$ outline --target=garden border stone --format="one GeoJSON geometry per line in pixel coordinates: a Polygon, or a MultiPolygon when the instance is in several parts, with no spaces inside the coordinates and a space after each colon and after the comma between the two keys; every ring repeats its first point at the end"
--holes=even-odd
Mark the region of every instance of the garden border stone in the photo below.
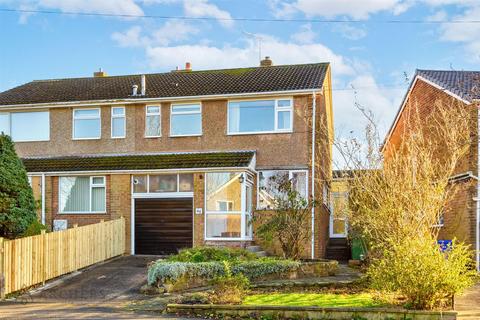
{"type": "Polygon", "coordinates": [[[274,319],[300,319],[323,320],[363,319],[374,320],[457,320],[457,312],[451,311],[444,312],[436,311],[422,311],[387,308],[358,308],[336,307],[327,308],[319,307],[268,306],[242,305],[196,305],[174,304],[167,304],[167,313],[174,314],[183,314],[209,316],[214,316],[240,318],[251,318],[270,317],[274,319]]]}

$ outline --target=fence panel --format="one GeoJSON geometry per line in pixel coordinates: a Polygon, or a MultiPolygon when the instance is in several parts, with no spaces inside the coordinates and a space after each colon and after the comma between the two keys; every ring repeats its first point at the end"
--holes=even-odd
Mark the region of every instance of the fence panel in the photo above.
{"type": "Polygon", "coordinates": [[[125,220],[123,217],[118,219],[84,226],[71,228],[66,230],[48,233],[43,232],[39,235],[12,240],[0,239],[0,297],[4,298],[8,294],[46,281],[122,254],[125,252],[125,220]]]}

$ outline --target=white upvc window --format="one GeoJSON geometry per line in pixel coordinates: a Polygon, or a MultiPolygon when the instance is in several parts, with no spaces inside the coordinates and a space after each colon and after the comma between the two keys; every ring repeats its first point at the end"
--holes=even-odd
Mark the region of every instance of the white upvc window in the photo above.
{"type": "Polygon", "coordinates": [[[145,137],[150,138],[161,137],[161,107],[159,106],[146,106],[145,130],[145,137]]]}
{"type": "Polygon", "coordinates": [[[106,180],[105,176],[67,176],[63,177],[59,177],[59,213],[70,214],[79,214],[106,213],[106,180]]]}
{"type": "Polygon", "coordinates": [[[88,109],[73,109],[73,140],[80,140],[101,139],[101,113],[100,108],[92,108],[88,109]]]}
{"type": "Polygon", "coordinates": [[[0,113],[0,133],[2,132],[11,136],[13,141],[17,142],[50,141],[50,116],[49,111],[35,111],[33,112],[22,112],[0,113]]]}
{"type": "Polygon", "coordinates": [[[142,174],[132,176],[133,190],[133,194],[160,194],[158,193],[168,194],[172,193],[193,192],[193,174],[187,173],[182,173],[180,174],[175,173],[171,174],[148,174],[150,175],[142,174]]]}
{"type": "Polygon", "coordinates": [[[111,110],[111,137],[115,139],[121,138],[125,138],[126,136],[126,118],[125,107],[112,107],[111,110]]]}
{"type": "Polygon", "coordinates": [[[261,210],[270,209],[275,209],[275,199],[281,196],[281,193],[278,189],[279,180],[285,179],[289,179],[293,185],[293,189],[298,192],[300,197],[308,200],[308,170],[264,170],[258,172],[257,209],[261,210]]]}
{"type": "Polygon", "coordinates": [[[252,225],[251,221],[252,211],[252,186],[245,178],[245,173],[237,172],[210,172],[205,174],[205,240],[247,240],[252,238],[252,225]]]}
{"type": "Polygon", "coordinates": [[[228,106],[228,118],[227,122],[228,134],[234,135],[241,134],[277,133],[288,132],[293,132],[293,98],[283,98],[281,99],[247,100],[241,101],[229,101],[228,106]]]}
{"type": "Polygon", "coordinates": [[[174,137],[183,136],[198,136],[202,135],[202,109],[200,103],[196,103],[194,104],[175,104],[171,106],[170,121],[170,136],[174,137]]]}

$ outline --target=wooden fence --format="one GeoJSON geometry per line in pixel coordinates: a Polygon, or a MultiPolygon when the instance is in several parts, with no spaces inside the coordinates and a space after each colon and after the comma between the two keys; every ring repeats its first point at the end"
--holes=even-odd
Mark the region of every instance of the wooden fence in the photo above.
{"type": "Polygon", "coordinates": [[[66,230],[48,233],[43,232],[39,235],[11,240],[0,238],[0,297],[4,298],[6,294],[30,287],[48,280],[77,270],[125,253],[125,221],[123,217],[118,219],[84,226],[71,228],[66,230]]]}

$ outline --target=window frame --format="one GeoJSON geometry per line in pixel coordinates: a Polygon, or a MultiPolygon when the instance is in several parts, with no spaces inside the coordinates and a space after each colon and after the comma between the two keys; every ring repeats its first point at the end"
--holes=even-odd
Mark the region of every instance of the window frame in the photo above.
{"type": "Polygon", "coordinates": [[[70,176],[58,176],[58,214],[70,214],[74,215],[78,214],[80,215],[87,214],[107,214],[107,193],[106,176],[86,176],[89,177],[89,211],[62,211],[60,206],[61,202],[61,178],[78,177],[86,177],[81,175],[74,175],[70,176]],[[92,211],[92,196],[94,188],[102,188],[105,190],[104,197],[105,210],[101,211],[92,211]],[[94,178],[103,178],[103,184],[94,184],[93,182],[94,178]]]}
{"type": "Polygon", "coordinates": [[[190,103],[179,103],[171,104],[170,109],[170,120],[169,118],[170,123],[169,136],[172,137],[181,137],[198,136],[202,136],[203,134],[203,110],[202,103],[200,102],[194,102],[190,103]],[[200,114],[200,133],[194,134],[173,134],[172,129],[173,128],[172,121],[172,116],[175,115],[193,115],[196,114],[200,114]],[[192,106],[194,105],[198,105],[199,107],[199,111],[185,111],[175,112],[173,111],[174,107],[183,107],[192,106]]]}
{"type": "Polygon", "coordinates": [[[158,138],[162,137],[162,118],[161,114],[162,112],[162,108],[161,104],[157,105],[146,105],[145,108],[145,123],[144,138],[158,138]],[[148,120],[147,122],[148,116],[158,116],[159,118],[159,134],[157,135],[147,135],[147,128],[148,120]],[[148,108],[150,107],[158,107],[159,111],[154,113],[149,113],[148,108]]]}
{"type": "Polygon", "coordinates": [[[29,111],[7,112],[0,112],[0,115],[6,116],[7,117],[8,125],[8,132],[3,132],[7,135],[9,135],[14,142],[43,142],[50,141],[51,133],[51,131],[50,110],[37,110],[33,111],[29,111]],[[12,115],[15,114],[19,114],[22,113],[48,113],[48,138],[43,139],[39,139],[35,138],[33,139],[19,140],[15,139],[14,140],[12,126],[13,128],[13,121],[12,115]]]}
{"type": "Polygon", "coordinates": [[[236,99],[232,100],[228,100],[227,105],[227,135],[240,135],[263,134],[293,133],[293,123],[294,107],[293,105],[294,101],[293,97],[289,97],[279,98],[269,98],[247,99],[238,100],[236,99]],[[232,132],[230,128],[230,107],[231,103],[236,103],[258,101],[267,101],[272,99],[274,102],[274,129],[267,131],[259,131],[237,132],[232,132]],[[290,128],[286,129],[278,129],[278,113],[284,111],[290,112],[290,128]],[[290,106],[286,107],[277,105],[280,100],[290,100],[290,106]]]}
{"type": "Polygon", "coordinates": [[[97,140],[101,139],[102,135],[102,123],[101,108],[74,108],[72,111],[72,140],[97,140]],[[75,136],[75,120],[91,120],[94,119],[98,119],[99,121],[100,128],[98,137],[77,138],[75,136]],[[81,110],[98,110],[98,117],[88,116],[86,117],[84,116],[76,119],[75,112],[81,110]]]}
{"type": "MultiPolygon", "coordinates": [[[[253,203],[251,207],[252,212],[247,212],[247,186],[250,186],[252,194],[251,201],[253,201],[253,184],[246,179],[247,174],[246,172],[230,171],[221,171],[224,173],[238,173],[240,174],[239,178],[243,177],[241,184],[240,207],[241,211],[211,211],[207,210],[207,180],[206,175],[210,173],[219,173],[217,172],[206,172],[204,176],[204,206],[205,210],[204,219],[204,241],[248,241],[253,240],[253,234],[246,236],[245,234],[249,226],[246,226],[245,221],[246,216],[252,217],[253,209],[253,203]],[[208,215],[213,215],[222,216],[231,215],[240,216],[240,237],[208,237],[207,235],[208,215]]],[[[229,200],[220,200],[225,202],[229,202],[229,200]]]]}
{"type": "Polygon", "coordinates": [[[126,124],[126,110],[125,106],[112,106],[111,109],[111,139],[122,139],[126,138],[126,133],[127,129],[126,124]],[[114,136],[114,129],[113,131],[114,125],[114,119],[121,119],[123,118],[124,129],[123,136],[114,136]],[[123,114],[121,115],[115,115],[113,111],[115,109],[123,109],[123,114]]]}
{"type": "Polygon", "coordinates": [[[191,194],[193,195],[194,189],[194,181],[192,181],[192,191],[180,191],[180,175],[187,174],[193,176],[193,173],[185,172],[174,172],[172,173],[165,172],[161,173],[139,173],[131,175],[131,187],[132,193],[134,197],[149,196],[158,198],[167,197],[170,195],[174,195],[187,196],[191,194]],[[176,175],[176,184],[177,186],[176,191],[152,192],[150,192],[150,176],[157,176],[160,175],[176,175]],[[146,176],[146,192],[135,192],[134,189],[135,183],[134,185],[135,176],[146,176]]]}
{"type": "Polygon", "coordinates": [[[262,172],[275,171],[288,171],[289,180],[293,179],[293,174],[296,173],[300,172],[301,173],[305,173],[306,178],[305,181],[306,199],[308,202],[309,196],[309,170],[305,169],[267,169],[263,170],[257,170],[258,174],[257,175],[257,181],[256,194],[257,192],[256,199],[256,210],[262,211],[275,210],[275,208],[269,208],[265,207],[265,208],[260,207],[260,173],[262,172]]]}

